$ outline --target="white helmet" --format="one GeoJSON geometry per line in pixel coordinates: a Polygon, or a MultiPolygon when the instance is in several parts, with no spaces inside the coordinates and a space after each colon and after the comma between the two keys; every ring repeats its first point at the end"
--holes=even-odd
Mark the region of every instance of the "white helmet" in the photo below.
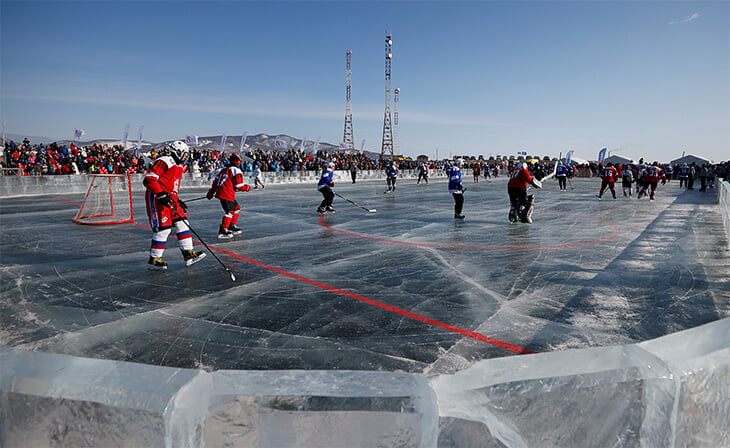
{"type": "Polygon", "coordinates": [[[331,161],[326,165],[330,168],[335,168],[335,162],[331,161]]]}
{"type": "Polygon", "coordinates": [[[463,159],[459,158],[455,160],[455,164],[458,166],[463,166],[464,162],[463,159]]]}
{"type": "Polygon", "coordinates": [[[519,169],[526,168],[525,164],[523,164],[525,163],[520,161],[520,162],[517,163],[516,168],[519,169]]]}
{"type": "Polygon", "coordinates": [[[167,148],[169,152],[171,157],[179,164],[185,160],[189,152],[189,148],[187,144],[181,141],[175,141],[169,144],[167,148]]]}

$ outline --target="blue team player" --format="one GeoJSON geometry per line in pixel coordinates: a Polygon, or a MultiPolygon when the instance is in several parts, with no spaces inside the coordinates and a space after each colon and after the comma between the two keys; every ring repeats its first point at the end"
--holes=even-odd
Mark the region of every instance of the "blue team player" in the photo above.
{"type": "Polygon", "coordinates": [[[418,164],[418,177],[417,184],[419,184],[422,179],[424,180],[427,185],[428,183],[428,166],[422,162],[418,164]]]}
{"type": "Polygon", "coordinates": [[[464,200],[463,193],[461,166],[462,167],[464,162],[460,159],[457,159],[454,165],[448,170],[449,180],[448,188],[453,197],[455,202],[454,209],[455,213],[453,218],[457,219],[465,219],[465,217],[462,213],[464,200]]]}
{"type": "Polygon", "coordinates": [[[558,181],[560,190],[567,190],[566,185],[568,173],[568,169],[563,163],[559,163],[557,167],[555,176],[558,181]]]}
{"type": "Polygon", "coordinates": [[[320,191],[324,198],[316,211],[321,214],[330,213],[334,213],[335,209],[331,206],[334,198],[334,192],[332,188],[334,187],[334,180],[333,180],[335,164],[334,162],[329,162],[325,167],[318,183],[317,189],[320,191]]]}
{"type": "Polygon", "coordinates": [[[384,192],[386,193],[395,191],[398,172],[397,166],[395,162],[387,162],[386,169],[385,168],[386,174],[387,190],[384,192]]]}

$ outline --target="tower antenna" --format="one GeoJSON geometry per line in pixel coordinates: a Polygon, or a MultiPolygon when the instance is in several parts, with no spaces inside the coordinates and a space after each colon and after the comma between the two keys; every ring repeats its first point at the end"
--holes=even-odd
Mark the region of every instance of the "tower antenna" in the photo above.
{"type": "Polygon", "coordinates": [[[351,106],[351,57],[352,51],[347,49],[346,56],[346,108],[343,141],[345,148],[350,150],[354,150],[354,137],[352,117],[351,106]]]}
{"type": "Polygon", "coordinates": [[[393,142],[390,105],[390,92],[391,70],[392,48],[392,41],[391,34],[387,31],[385,39],[385,107],[383,133],[381,151],[381,161],[386,159],[384,158],[387,151],[389,153],[391,162],[393,159],[393,142]]]}

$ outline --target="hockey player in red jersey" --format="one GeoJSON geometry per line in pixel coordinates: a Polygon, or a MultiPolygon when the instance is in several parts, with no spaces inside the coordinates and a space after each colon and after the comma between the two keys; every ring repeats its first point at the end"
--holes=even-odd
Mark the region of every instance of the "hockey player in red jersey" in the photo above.
{"type": "Polygon", "coordinates": [[[531,176],[524,163],[520,162],[515,170],[510,173],[510,178],[508,182],[508,193],[511,205],[509,213],[509,221],[513,223],[517,222],[518,218],[522,223],[532,223],[531,216],[534,208],[535,200],[534,195],[527,195],[527,185],[530,184],[537,188],[542,188],[541,182],[531,176]]]}
{"type": "Polygon", "coordinates": [[[167,269],[167,263],[162,258],[168,237],[174,227],[180,248],[187,266],[197,263],[205,257],[206,253],[193,250],[193,244],[191,232],[186,222],[185,204],[177,197],[182,175],[185,170],[184,164],[188,157],[189,150],[187,145],[181,141],[176,141],[165,147],[169,155],[157,158],[149,173],[144,176],[143,184],[147,190],[145,196],[148,218],[153,232],[149,262],[149,270],[162,270],[167,269]]]}
{"type": "Polygon", "coordinates": [[[650,189],[650,200],[654,200],[657,186],[660,179],[664,185],[666,182],[666,176],[663,170],[659,166],[658,162],[656,161],[651,165],[646,167],[644,171],[644,184],[637,198],[640,198],[646,194],[647,189],[650,189]]]}
{"type": "Polygon", "coordinates": [[[616,194],[614,185],[616,180],[619,176],[617,170],[613,166],[612,162],[608,162],[601,172],[602,183],[598,197],[600,201],[604,192],[608,187],[612,194],[614,201],[616,198],[616,194]]]}
{"type": "Polygon", "coordinates": [[[218,198],[224,211],[224,215],[219,230],[218,238],[224,239],[231,238],[236,234],[242,233],[242,230],[236,226],[239,217],[240,207],[235,198],[236,191],[240,191],[247,192],[251,190],[251,186],[245,183],[243,173],[240,168],[241,158],[234,153],[229,157],[229,163],[227,167],[219,171],[213,183],[206,196],[210,201],[214,196],[218,198]]]}

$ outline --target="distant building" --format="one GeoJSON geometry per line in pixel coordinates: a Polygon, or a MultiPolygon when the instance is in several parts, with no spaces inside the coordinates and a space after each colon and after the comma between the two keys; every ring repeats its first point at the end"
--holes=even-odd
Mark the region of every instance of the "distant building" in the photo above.
{"type": "Polygon", "coordinates": [[[703,157],[694,155],[687,155],[680,158],[671,161],[670,163],[673,165],[680,165],[685,163],[689,165],[694,162],[696,164],[700,166],[704,164],[711,164],[712,161],[703,157]]]}

